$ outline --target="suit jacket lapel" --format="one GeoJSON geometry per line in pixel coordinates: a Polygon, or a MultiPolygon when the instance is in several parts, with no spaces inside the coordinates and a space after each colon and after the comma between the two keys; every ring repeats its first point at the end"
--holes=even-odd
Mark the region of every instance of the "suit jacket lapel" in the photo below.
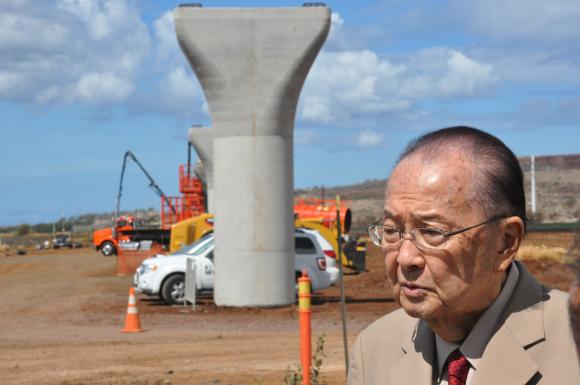
{"type": "Polygon", "coordinates": [[[390,369],[390,378],[392,384],[401,385],[409,384],[410,385],[432,385],[432,368],[435,367],[434,356],[434,334],[427,325],[423,321],[419,321],[413,330],[411,335],[403,341],[401,348],[403,353],[401,359],[390,369]]]}
{"type": "Polygon", "coordinates": [[[525,349],[530,346],[540,342],[545,339],[543,320],[543,290],[541,286],[531,275],[520,262],[516,262],[520,273],[517,285],[503,313],[499,327],[490,340],[485,349],[484,353],[472,380],[472,385],[486,385],[492,378],[494,385],[508,384],[513,385],[525,384],[538,372],[538,367],[525,349]]]}
{"type": "Polygon", "coordinates": [[[483,357],[478,366],[477,370],[474,374],[471,385],[489,385],[491,380],[494,385],[525,385],[537,373],[538,367],[521,345],[510,329],[504,326],[499,329],[486,347],[483,357]]]}

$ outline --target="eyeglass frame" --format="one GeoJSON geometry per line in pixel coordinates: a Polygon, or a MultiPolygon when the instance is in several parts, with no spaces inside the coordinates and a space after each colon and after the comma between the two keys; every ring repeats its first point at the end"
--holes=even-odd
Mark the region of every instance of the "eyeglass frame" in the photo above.
{"type": "Polygon", "coordinates": [[[417,246],[420,247],[416,242],[415,231],[421,229],[426,229],[435,230],[441,233],[444,237],[444,241],[441,246],[429,246],[435,249],[440,249],[446,246],[448,237],[456,235],[500,219],[505,219],[505,216],[497,215],[481,223],[456,230],[447,232],[435,227],[427,227],[413,228],[407,231],[403,231],[399,228],[395,226],[383,225],[376,223],[371,225],[366,229],[371,239],[372,243],[384,249],[389,248],[398,248],[402,243],[406,234],[410,234],[412,242],[417,246]],[[397,243],[390,246],[385,246],[378,244],[373,240],[373,236],[371,234],[372,229],[377,227],[382,228],[388,228],[397,229],[399,233],[399,239],[397,243]]]}

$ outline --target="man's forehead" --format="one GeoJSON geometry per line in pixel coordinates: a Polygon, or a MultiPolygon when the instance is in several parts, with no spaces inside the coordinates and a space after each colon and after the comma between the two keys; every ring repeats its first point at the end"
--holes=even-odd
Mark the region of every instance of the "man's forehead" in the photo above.
{"type": "MultiPolygon", "coordinates": [[[[411,218],[423,221],[432,221],[443,222],[448,220],[448,218],[436,209],[432,208],[427,210],[414,212],[410,214],[411,218]]],[[[401,218],[401,214],[397,212],[393,211],[389,208],[385,207],[383,214],[383,218],[390,218],[397,219],[401,218]]]]}
{"type": "Polygon", "coordinates": [[[448,158],[442,158],[434,160],[425,159],[417,156],[413,156],[401,161],[394,170],[387,184],[386,193],[387,202],[393,199],[402,199],[422,201],[426,204],[430,202],[435,205],[454,206],[463,204],[473,198],[476,184],[474,179],[476,174],[473,165],[465,158],[452,155],[448,158]]]}

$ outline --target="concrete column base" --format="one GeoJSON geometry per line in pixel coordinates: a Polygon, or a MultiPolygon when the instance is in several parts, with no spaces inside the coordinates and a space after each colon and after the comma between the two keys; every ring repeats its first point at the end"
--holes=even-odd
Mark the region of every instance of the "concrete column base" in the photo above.
{"type": "Polygon", "coordinates": [[[248,137],[222,137],[214,139],[215,235],[216,245],[215,254],[215,269],[220,279],[215,281],[214,300],[216,304],[227,306],[275,306],[289,304],[294,301],[294,258],[293,223],[287,214],[292,208],[292,183],[293,179],[292,140],[278,136],[252,136],[248,137]]]}

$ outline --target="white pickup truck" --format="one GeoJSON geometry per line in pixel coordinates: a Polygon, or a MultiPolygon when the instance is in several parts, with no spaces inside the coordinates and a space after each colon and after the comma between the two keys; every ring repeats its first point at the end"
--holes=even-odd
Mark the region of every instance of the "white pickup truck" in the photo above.
{"type": "MultiPolygon", "coordinates": [[[[185,247],[168,256],[160,255],[147,259],[138,267],[134,276],[134,282],[136,290],[145,294],[159,297],[168,304],[180,304],[184,303],[185,287],[185,275],[187,259],[193,258],[196,268],[196,290],[201,292],[206,291],[212,291],[214,287],[214,266],[213,261],[214,239],[213,234],[208,234],[193,244],[185,247]]],[[[319,245],[314,235],[298,230],[294,233],[295,241],[295,261],[294,266],[296,278],[301,275],[302,270],[306,269],[310,278],[313,291],[326,288],[332,284],[330,275],[326,270],[326,258],[319,245]]]]}

